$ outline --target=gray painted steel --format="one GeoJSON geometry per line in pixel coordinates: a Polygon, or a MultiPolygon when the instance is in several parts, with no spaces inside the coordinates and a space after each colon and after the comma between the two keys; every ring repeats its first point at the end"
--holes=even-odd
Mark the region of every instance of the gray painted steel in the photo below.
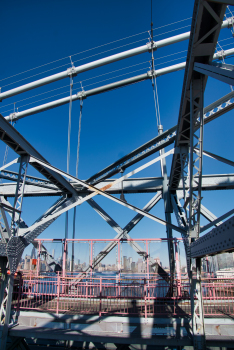
{"type": "MultiPolygon", "coordinates": [[[[3,141],[19,155],[22,156],[33,156],[47,163],[47,161],[41,155],[17,130],[0,115],[0,139],[3,141]]],[[[31,163],[39,172],[47,178],[53,183],[64,191],[64,193],[72,194],[76,194],[76,192],[72,186],[61,176],[55,172],[49,169],[45,169],[45,168],[36,163],[35,164],[31,163]]]]}
{"type": "MultiPolygon", "coordinates": [[[[63,79],[71,75],[75,75],[89,70],[109,64],[114,62],[134,56],[151,51],[151,43],[149,43],[140,47],[133,49],[117,54],[89,63],[83,65],[78,67],[73,67],[63,72],[59,73],[53,75],[22,86],[20,87],[9,90],[0,94],[0,100],[2,100],[21,93],[27,91],[31,90],[37,87],[41,86],[63,79]]],[[[155,50],[169,45],[189,39],[190,35],[190,32],[186,32],[169,38],[158,41],[153,43],[153,50],[155,50]]],[[[222,28],[232,27],[231,19],[223,21],[222,28]]]]}
{"type": "Polygon", "coordinates": [[[234,216],[220,225],[191,244],[191,257],[193,258],[202,257],[208,255],[212,255],[229,251],[229,252],[234,251],[234,216]]]}
{"type": "MultiPolygon", "coordinates": [[[[148,79],[152,80],[152,75],[157,77],[174,72],[184,69],[186,66],[186,61],[178,64],[157,70],[153,73],[150,71],[144,74],[123,80],[93,89],[86,91],[82,91],[75,94],[70,97],[70,96],[41,105],[29,109],[24,111],[12,113],[4,118],[9,121],[13,121],[48,110],[57,107],[70,103],[70,100],[74,101],[79,100],[102,93],[121,87],[131,84],[143,81],[148,79]]],[[[231,49],[223,52],[225,57],[234,54],[234,49],[231,49]]],[[[219,53],[216,53],[213,57],[213,59],[217,59],[219,57],[219,53]]]]}

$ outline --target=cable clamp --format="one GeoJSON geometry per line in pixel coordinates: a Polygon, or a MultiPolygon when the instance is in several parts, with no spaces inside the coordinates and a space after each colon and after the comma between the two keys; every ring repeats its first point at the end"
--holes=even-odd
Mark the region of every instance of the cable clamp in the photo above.
{"type": "Polygon", "coordinates": [[[231,28],[231,32],[233,37],[234,37],[234,17],[229,17],[231,18],[227,18],[228,24],[228,28],[231,28]]]}
{"type": "Polygon", "coordinates": [[[15,113],[11,113],[9,116],[10,120],[13,121],[13,120],[16,116],[17,113],[13,112],[15,113]]]}
{"type": "Polygon", "coordinates": [[[222,60],[226,57],[225,52],[223,49],[217,52],[218,58],[220,60],[222,60]]]}
{"type": "Polygon", "coordinates": [[[80,99],[81,98],[83,100],[87,98],[86,92],[83,90],[77,93],[77,97],[80,99]]]}
{"type": "Polygon", "coordinates": [[[149,42],[146,44],[148,48],[148,52],[150,52],[151,54],[153,48],[153,51],[156,51],[157,50],[157,46],[156,42],[151,43],[153,42],[149,42]]]}
{"type": "Polygon", "coordinates": [[[72,67],[67,69],[67,72],[68,76],[77,76],[76,70],[74,66],[72,66],[72,67]]]}
{"type": "Polygon", "coordinates": [[[229,17],[228,19],[227,17],[228,24],[228,28],[232,28],[234,24],[234,17],[229,17]]]}
{"type": "Polygon", "coordinates": [[[148,77],[151,79],[152,77],[156,77],[157,75],[155,70],[153,71],[151,70],[147,72],[148,77]]]}

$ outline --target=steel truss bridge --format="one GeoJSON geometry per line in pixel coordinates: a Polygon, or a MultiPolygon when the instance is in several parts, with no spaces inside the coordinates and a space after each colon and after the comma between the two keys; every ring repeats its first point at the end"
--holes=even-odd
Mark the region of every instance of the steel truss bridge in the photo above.
{"type": "Polygon", "coordinates": [[[234,162],[203,149],[203,126],[234,108],[234,90],[208,106],[204,107],[204,94],[208,76],[212,77],[230,85],[234,85],[233,66],[213,60],[234,54],[234,49],[214,53],[220,31],[224,28],[233,28],[234,18],[224,19],[227,4],[234,5],[232,0],[195,0],[192,20],[191,31],[156,42],[152,41],[145,45],[64,71],[13,89],[0,93],[0,101],[59,80],[73,77],[80,73],[140,54],[157,50],[168,45],[189,39],[187,61],[162,69],[149,71],[144,74],[76,94],[4,117],[0,115],[0,139],[17,154],[16,159],[0,168],[0,177],[10,182],[0,184],[1,241],[0,245],[1,279],[0,299],[1,349],[23,349],[34,348],[37,344],[29,346],[25,339],[49,339],[54,347],[56,341],[90,342],[89,348],[101,348],[126,349],[133,345],[137,348],[150,346],[204,349],[209,346],[233,346],[234,339],[233,308],[233,280],[217,281],[210,279],[204,283],[201,279],[201,258],[234,250],[233,229],[234,225],[233,208],[225,214],[218,218],[202,205],[202,193],[209,190],[215,191],[234,188],[234,174],[203,175],[203,156],[208,156],[220,162],[233,166],[234,162]],[[48,162],[11,124],[16,120],[78,100],[82,101],[88,97],[148,79],[153,81],[159,76],[177,71],[185,69],[178,124],[163,132],[162,124],[158,126],[158,133],[156,137],[92,176],[85,181],[57,168],[48,162]],[[20,280],[16,291],[14,277],[24,250],[31,243],[38,249],[37,237],[62,214],[84,202],[88,203],[113,229],[116,235],[92,261],[83,275],[70,279],[64,275],[63,266],[59,265],[40,242],[40,254],[45,254],[51,266],[57,271],[56,290],[52,292],[51,299],[46,298],[47,308],[44,313],[29,313],[27,309],[38,309],[39,301],[30,299],[30,293],[41,293],[41,281],[38,276],[26,276],[25,281],[20,280]],[[150,264],[168,292],[160,300],[155,296],[156,280],[144,278],[139,286],[139,298],[129,306],[131,299],[131,287],[124,282],[94,280],[91,272],[121,240],[130,244],[133,249],[150,264]],[[129,233],[145,216],[165,226],[170,266],[170,274],[150,258],[147,251],[143,251],[136,241],[132,240],[129,233]],[[29,227],[21,217],[23,196],[31,197],[44,196],[57,196],[56,202],[29,227]],[[136,212],[136,216],[122,229],[94,200],[95,195],[100,195],[136,212]],[[178,285],[178,271],[176,265],[173,231],[181,235],[186,254],[188,280],[178,285]],[[127,203],[122,195],[120,200],[114,194],[153,192],[154,196],[142,209],[127,203]],[[89,315],[87,301],[83,309],[74,309],[74,313],[62,315],[59,311],[68,310],[64,303],[69,301],[77,293],[72,305],[80,305],[77,301],[93,297],[97,315],[89,315]],[[158,162],[161,166],[161,177],[131,179],[131,176],[158,162]],[[113,181],[112,176],[154,154],[156,158],[113,181]],[[165,217],[161,219],[149,212],[161,199],[164,203],[165,217]],[[220,308],[220,299],[224,300],[226,311],[232,318],[222,318],[218,312],[212,313],[216,305],[220,308]],[[44,177],[35,177],[27,174],[30,165],[44,177]],[[166,159],[168,155],[173,155],[171,170],[167,174],[166,159]],[[199,225],[201,214],[211,223],[204,226],[199,225]],[[8,171],[9,166],[19,163],[19,172],[8,171]],[[118,312],[132,315],[137,317],[116,317],[118,312]],[[14,205],[9,204],[8,197],[14,197],[14,205]],[[177,221],[177,226],[172,223],[173,212],[177,221]],[[112,295],[112,306],[105,304],[112,295]],[[28,296],[21,300],[21,292],[28,296]],[[165,312],[167,307],[171,308],[169,314],[165,312]],[[171,151],[164,151],[171,144],[171,151]],[[113,310],[119,301],[119,309],[113,310]],[[206,318],[211,315],[220,317],[206,318]],[[222,290],[224,283],[227,288],[222,290]]]}

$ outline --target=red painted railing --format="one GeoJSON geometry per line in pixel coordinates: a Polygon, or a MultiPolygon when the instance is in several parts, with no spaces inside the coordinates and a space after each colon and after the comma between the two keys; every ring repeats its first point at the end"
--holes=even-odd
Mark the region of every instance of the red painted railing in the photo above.
{"type": "MultiPolygon", "coordinates": [[[[164,282],[166,281],[153,277],[149,279],[132,278],[118,279],[109,277],[99,278],[85,277],[77,283],[74,283],[75,278],[63,278],[59,275],[55,276],[42,276],[38,277],[32,276],[23,277],[14,289],[12,307],[21,310],[35,310],[52,311],[57,313],[64,312],[88,314],[99,314],[99,316],[106,314],[136,315],[147,317],[168,315],[173,316],[182,316],[190,315],[190,287],[188,281],[184,280],[174,280],[172,284],[164,282]]],[[[210,278],[202,281],[202,288],[204,307],[204,312],[206,316],[217,316],[234,315],[234,283],[233,279],[218,280],[210,278]]]]}

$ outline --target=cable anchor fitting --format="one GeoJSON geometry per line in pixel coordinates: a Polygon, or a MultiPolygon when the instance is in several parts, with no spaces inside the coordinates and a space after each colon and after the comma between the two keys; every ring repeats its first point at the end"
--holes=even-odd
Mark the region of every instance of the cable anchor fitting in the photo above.
{"type": "Polygon", "coordinates": [[[232,29],[231,30],[232,35],[234,38],[234,17],[233,16],[228,18],[227,17],[228,24],[228,28],[232,29]]]}
{"type": "Polygon", "coordinates": [[[11,122],[14,120],[18,112],[18,110],[16,114],[16,112],[12,113],[9,115],[11,122]]]}
{"type": "Polygon", "coordinates": [[[151,77],[156,78],[157,76],[157,74],[155,70],[153,71],[151,70],[147,72],[148,78],[151,79],[153,78],[151,77]]]}
{"type": "Polygon", "coordinates": [[[157,50],[157,46],[156,42],[149,42],[145,45],[147,45],[148,51],[149,52],[151,53],[153,51],[151,50],[156,51],[157,50]]]}
{"type": "Polygon", "coordinates": [[[77,93],[77,97],[78,99],[82,99],[83,100],[87,98],[86,92],[83,90],[77,93]]]}
{"type": "Polygon", "coordinates": [[[73,65],[72,67],[67,69],[67,75],[70,76],[74,77],[77,76],[76,69],[73,65]]]}

